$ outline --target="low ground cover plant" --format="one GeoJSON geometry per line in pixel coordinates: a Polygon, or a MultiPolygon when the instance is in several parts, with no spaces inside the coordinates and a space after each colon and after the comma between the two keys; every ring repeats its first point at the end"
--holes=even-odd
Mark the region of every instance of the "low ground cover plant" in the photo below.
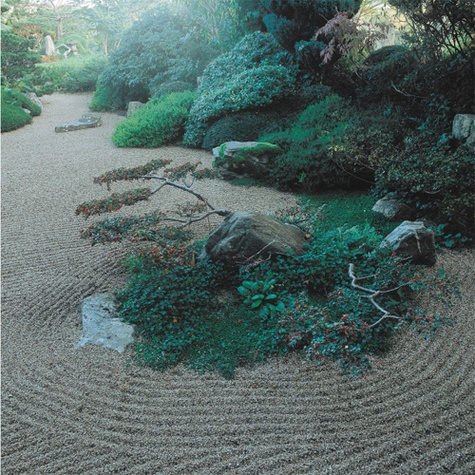
{"type": "MultiPolygon", "coordinates": [[[[379,246],[382,237],[372,225],[367,200],[348,196],[350,211],[338,221],[331,222],[332,214],[323,214],[325,207],[303,202],[298,209],[282,210],[281,219],[301,226],[309,236],[305,252],[299,256],[291,255],[268,259],[254,258],[237,269],[226,268],[220,262],[196,259],[205,242],[196,239],[191,232],[164,226],[167,218],[189,224],[205,218],[209,212],[225,214],[230,212],[212,207],[204,197],[178,181],[183,178],[206,177],[210,171],[200,170],[197,164],[166,169],[168,162],[156,162],[132,169],[114,170],[95,179],[96,183],[110,185],[117,180],[160,179],[159,190],[166,184],[195,195],[201,204],[187,206],[185,217],[180,211],[177,218],[158,212],[139,218],[113,218],[92,224],[82,234],[93,242],[127,241],[133,250],[125,265],[130,277],[126,286],[116,292],[120,317],[138,326],[139,340],[134,352],[134,360],[161,370],[182,362],[199,371],[216,370],[226,377],[233,377],[237,368],[293,351],[319,363],[328,358],[337,361],[345,375],[363,374],[371,368],[371,353],[384,349],[392,335],[403,325],[412,326],[428,337],[444,323],[444,316],[423,314],[411,299],[412,293],[428,287],[445,289],[442,272],[435,278],[424,277],[422,270],[379,246]]],[[[91,210],[112,211],[118,208],[109,199],[81,204],[76,213],[88,216],[91,210]]],[[[328,208],[337,206],[328,201],[328,208]]]]}

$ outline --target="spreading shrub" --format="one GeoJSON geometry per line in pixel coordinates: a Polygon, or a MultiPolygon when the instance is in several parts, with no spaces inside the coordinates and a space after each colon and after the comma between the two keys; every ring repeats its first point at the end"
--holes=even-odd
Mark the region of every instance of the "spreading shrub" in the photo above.
{"type": "Polygon", "coordinates": [[[357,117],[351,114],[351,107],[350,102],[336,95],[331,95],[322,101],[310,106],[301,114],[292,127],[281,132],[271,133],[260,138],[259,140],[278,144],[285,152],[275,158],[271,169],[271,181],[280,188],[286,190],[294,189],[309,192],[314,192],[324,189],[339,187],[361,186],[363,182],[359,176],[365,174],[366,170],[354,164],[343,167],[341,162],[345,162],[346,136],[354,131],[357,127],[357,117]]]}
{"type": "Polygon", "coordinates": [[[404,142],[404,147],[382,158],[376,171],[376,190],[380,196],[390,192],[417,208],[420,215],[439,225],[444,225],[446,234],[455,234],[460,233],[466,238],[473,239],[475,207],[475,156],[473,152],[448,136],[435,137],[431,134],[418,133],[407,137],[404,142]]]}
{"type": "Polygon", "coordinates": [[[178,138],[182,132],[184,124],[188,116],[189,110],[195,97],[194,93],[190,91],[174,93],[151,100],[126,120],[118,124],[112,136],[113,144],[119,147],[147,147],[145,148],[157,147],[170,142],[178,138]]]}

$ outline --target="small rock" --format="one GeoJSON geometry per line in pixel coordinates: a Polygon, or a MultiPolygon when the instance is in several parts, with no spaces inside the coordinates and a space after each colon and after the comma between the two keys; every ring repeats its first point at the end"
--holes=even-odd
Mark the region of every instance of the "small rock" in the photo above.
{"type": "Polygon", "coordinates": [[[405,221],[391,232],[382,242],[381,247],[385,247],[389,246],[396,254],[402,257],[409,257],[415,263],[421,264],[434,265],[436,261],[436,256],[434,236],[434,232],[426,228],[423,222],[419,221],[405,221]]]}
{"type": "Polygon", "coordinates": [[[386,195],[386,196],[376,202],[372,209],[373,212],[380,213],[385,217],[390,220],[396,221],[407,220],[412,220],[417,217],[417,213],[415,209],[411,207],[396,199],[393,199],[390,195],[386,195]]]}
{"type": "Polygon", "coordinates": [[[31,92],[27,93],[25,93],[29,100],[39,106],[41,110],[42,113],[43,111],[43,105],[41,101],[35,93],[31,92]]]}
{"type": "Polygon", "coordinates": [[[83,301],[81,306],[82,314],[83,334],[81,338],[75,346],[76,349],[84,347],[87,344],[93,344],[114,350],[121,353],[125,351],[126,347],[133,342],[134,326],[126,323],[114,317],[116,309],[113,294],[110,293],[94,294],[83,301]]]}
{"type": "Polygon", "coordinates": [[[126,113],[127,118],[131,116],[135,111],[143,107],[144,105],[146,105],[139,101],[130,101],[127,108],[127,115],[126,113]]]}
{"type": "Polygon", "coordinates": [[[102,125],[102,121],[101,117],[94,116],[89,114],[85,114],[82,118],[75,122],[58,126],[55,127],[55,132],[59,133],[72,131],[84,129],[89,128],[94,128],[102,125]]]}

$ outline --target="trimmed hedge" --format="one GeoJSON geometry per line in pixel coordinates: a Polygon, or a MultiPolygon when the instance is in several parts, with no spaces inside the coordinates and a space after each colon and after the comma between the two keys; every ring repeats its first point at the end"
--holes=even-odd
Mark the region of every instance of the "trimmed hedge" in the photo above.
{"type": "Polygon", "coordinates": [[[174,93],[149,101],[145,106],[139,109],[129,118],[118,124],[112,136],[113,144],[119,147],[135,147],[154,148],[170,142],[178,138],[182,132],[184,123],[188,116],[188,112],[195,98],[195,94],[190,91],[174,93]]]}

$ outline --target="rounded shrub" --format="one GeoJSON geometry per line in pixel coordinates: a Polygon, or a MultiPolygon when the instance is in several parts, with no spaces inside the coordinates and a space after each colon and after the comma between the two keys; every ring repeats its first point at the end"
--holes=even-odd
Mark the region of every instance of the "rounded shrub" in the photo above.
{"type": "Polygon", "coordinates": [[[32,116],[37,116],[41,114],[41,108],[20,91],[15,89],[5,88],[2,87],[1,92],[1,117],[2,121],[1,128],[2,132],[14,130],[32,122],[32,116]],[[31,112],[30,113],[26,112],[25,109],[31,112]]]}
{"type": "Polygon", "coordinates": [[[296,77],[289,72],[289,68],[282,66],[262,66],[245,71],[235,76],[225,85],[200,96],[193,105],[186,127],[184,144],[194,146],[201,146],[208,127],[211,120],[222,116],[228,112],[236,112],[248,109],[256,109],[267,106],[279,100],[289,96],[294,92],[296,77]]]}
{"type": "Polygon", "coordinates": [[[179,138],[180,134],[192,103],[195,97],[194,93],[190,91],[174,93],[151,100],[143,107],[138,110],[130,117],[124,121],[118,124],[112,136],[113,144],[119,147],[143,147],[147,148],[158,147],[179,138]]]}
{"type": "Polygon", "coordinates": [[[31,116],[20,107],[16,105],[2,102],[1,113],[1,132],[6,132],[14,130],[23,127],[23,126],[32,122],[31,116]]]}
{"type": "Polygon", "coordinates": [[[243,38],[231,51],[220,56],[207,66],[203,74],[202,81],[198,91],[200,95],[191,109],[189,119],[187,123],[184,144],[192,146],[201,147],[207,131],[214,122],[221,118],[237,112],[263,110],[270,105],[274,106],[286,98],[295,94],[297,69],[293,66],[290,55],[281,48],[272,36],[264,33],[257,32],[243,38]]]}

